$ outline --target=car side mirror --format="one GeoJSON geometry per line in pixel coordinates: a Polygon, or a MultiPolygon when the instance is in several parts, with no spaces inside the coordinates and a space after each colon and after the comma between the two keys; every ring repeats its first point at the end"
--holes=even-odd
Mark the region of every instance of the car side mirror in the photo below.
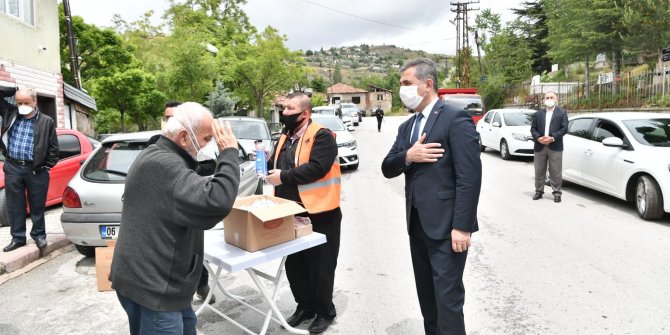
{"type": "Polygon", "coordinates": [[[609,137],[602,140],[602,144],[607,147],[612,147],[627,148],[627,146],[623,141],[623,140],[617,137],[609,137]]]}
{"type": "Polygon", "coordinates": [[[501,127],[501,124],[498,122],[493,122],[492,125],[494,127],[501,127]]]}
{"type": "Polygon", "coordinates": [[[352,125],[350,123],[347,127],[347,130],[350,131],[354,131],[355,129],[356,128],[352,125]]]}
{"type": "Polygon", "coordinates": [[[278,141],[281,136],[281,133],[272,133],[271,135],[271,139],[274,141],[278,141]]]}

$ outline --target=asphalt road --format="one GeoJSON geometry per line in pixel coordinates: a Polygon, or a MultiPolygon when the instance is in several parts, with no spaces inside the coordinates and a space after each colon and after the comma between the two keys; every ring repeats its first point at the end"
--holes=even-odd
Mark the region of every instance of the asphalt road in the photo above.
{"type": "MultiPolygon", "coordinates": [[[[556,204],[548,197],[532,202],[533,180],[532,159],[502,161],[496,152],[482,153],[484,176],[479,209],[480,231],[474,235],[466,269],[466,326],[470,334],[664,334],[670,332],[670,308],[667,303],[670,293],[670,218],[654,222],[639,220],[632,206],[622,201],[572,185],[566,185],[562,203],[556,204]]],[[[422,334],[422,321],[416,297],[404,219],[403,177],[387,180],[381,175],[380,164],[395,137],[397,127],[405,117],[387,117],[380,134],[373,118],[366,118],[354,133],[359,145],[360,165],[358,170],[344,172],[342,201],[343,217],[341,249],[336,278],[335,296],[338,318],[326,334],[422,334]]],[[[93,262],[70,250],[41,265],[31,267],[0,285],[0,334],[127,334],[127,319],[113,292],[97,292],[93,262]]],[[[265,308],[247,273],[235,273],[223,281],[232,293],[242,296],[253,305],[265,308]]],[[[244,334],[212,311],[199,316],[199,332],[203,334],[244,334]]],[[[219,294],[216,306],[257,332],[263,321],[251,310],[233,305],[219,294]]],[[[295,307],[287,284],[279,293],[279,308],[289,316],[295,307]]],[[[268,333],[288,334],[274,323],[268,333]]]]}

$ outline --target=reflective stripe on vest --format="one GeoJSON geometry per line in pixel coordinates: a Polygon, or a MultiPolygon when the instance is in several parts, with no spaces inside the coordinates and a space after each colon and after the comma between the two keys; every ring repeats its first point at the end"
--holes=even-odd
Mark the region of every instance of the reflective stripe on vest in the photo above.
{"type": "MultiPolygon", "coordinates": [[[[326,176],[312,183],[301,185],[297,185],[298,190],[303,206],[307,209],[308,213],[313,214],[332,210],[340,206],[341,176],[339,161],[337,157],[326,176]]],[[[316,137],[316,133],[321,129],[325,127],[312,121],[308,126],[305,132],[301,137],[295,154],[295,166],[297,167],[309,162],[312,147],[316,137]]],[[[280,137],[275,156],[275,167],[278,160],[280,151],[288,137],[284,134],[280,137]]]]}

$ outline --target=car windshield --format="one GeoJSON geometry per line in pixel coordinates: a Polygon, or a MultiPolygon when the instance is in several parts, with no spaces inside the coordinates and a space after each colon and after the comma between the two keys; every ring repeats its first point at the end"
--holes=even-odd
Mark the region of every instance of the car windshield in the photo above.
{"type": "Polygon", "coordinates": [[[143,149],[147,147],[147,140],[143,141],[125,141],[104,143],[100,149],[96,151],[93,156],[84,168],[82,172],[82,177],[91,181],[106,182],[124,182],[129,169],[132,164],[143,149]]]}
{"type": "Polygon", "coordinates": [[[504,119],[505,124],[508,126],[530,126],[532,121],[533,114],[525,112],[507,112],[502,114],[504,119]]]}
{"type": "Polygon", "coordinates": [[[330,118],[322,117],[320,118],[312,118],[315,122],[327,127],[329,129],[333,131],[344,131],[345,129],[343,123],[337,118],[330,118]]]}
{"type": "Polygon", "coordinates": [[[312,113],[327,115],[336,115],[335,110],[334,108],[314,108],[312,113]]]}
{"type": "Polygon", "coordinates": [[[445,104],[459,108],[468,111],[472,115],[483,115],[483,107],[481,99],[475,98],[445,98],[444,100],[445,104]]]}
{"type": "Polygon", "coordinates": [[[234,133],[238,140],[239,139],[266,140],[270,140],[270,135],[268,130],[265,125],[261,122],[252,121],[236,120],[228,120],[234,133]]]}
{"type": "Polygon", "coordinates": [[[670,147],[670,119],[641,119],[637,120],[627,120],[623,122],[636,140],[644,145],[658,147],[670,147]]]}
{"type": "Polygon", "coordinates": [[[346,103],[341,105],[342,108],[350,108],[355,109],[356,107],[356,105],[351,103],[346,103]]]}

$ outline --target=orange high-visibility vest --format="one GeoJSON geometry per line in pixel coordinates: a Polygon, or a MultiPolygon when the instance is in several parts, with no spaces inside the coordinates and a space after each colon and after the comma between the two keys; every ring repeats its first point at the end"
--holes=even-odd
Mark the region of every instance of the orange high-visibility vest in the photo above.
{"type": "MultiPolygon", "coordinates": [[[[322,178],[309,184],[297,185],[302,204],[306,208],[308,213],[312,214],[319,213],[335,209],[340,206],[341,176],[340,166],[338,157],[337,156],[328,173],[322,178]]],[[[295,167],[308,163],[310,158],[312,148],[318,131],[325,127],[312,121],[304,133],[299,140],[295,156],[295,167]]],[[[287,134],[282,134],[278,142],[277,149],[275,154],[274,160],[275,170],[277,165],[279,154],[287,138],[287,134]]],[[[336,135],[331,132],[334,137],[336,135]]]]}

